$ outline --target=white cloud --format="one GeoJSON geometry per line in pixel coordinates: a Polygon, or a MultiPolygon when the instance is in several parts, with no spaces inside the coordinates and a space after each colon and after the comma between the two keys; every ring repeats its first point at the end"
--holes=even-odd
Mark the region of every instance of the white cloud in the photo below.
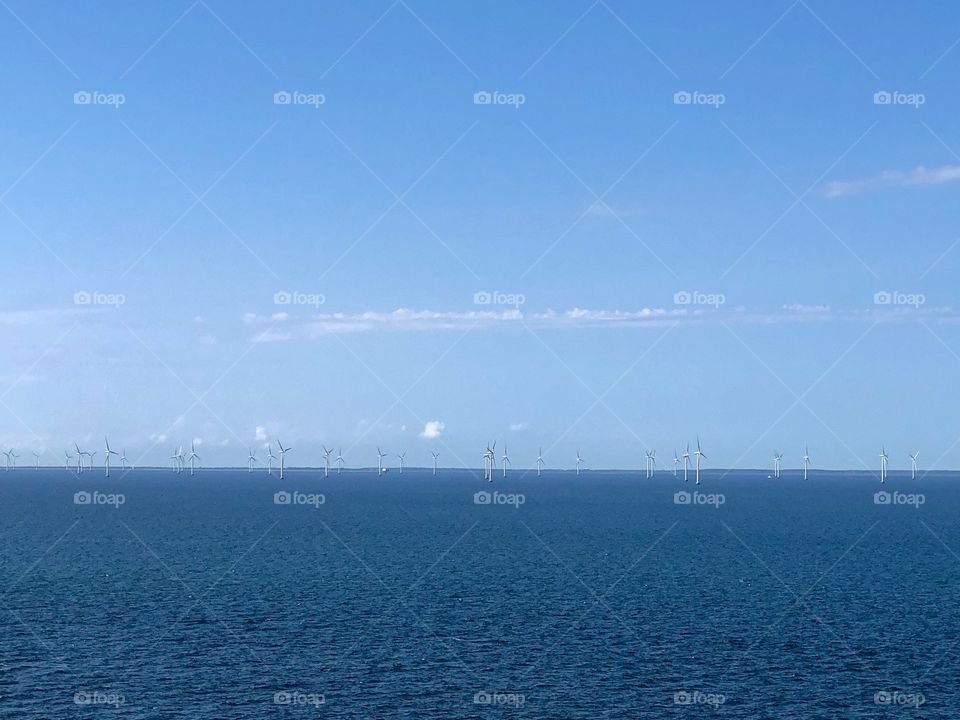
{"type": "Polygon", "coordinates": [[[151,442],[159,444],[160,443],[164,443],[167,441],[168,437],[165,433],[155,433],[150,435],[151,442]]]}
{"type": "Polygon", "coordinates": [[[937,168],[927,168],[921,165],[907,171],[893,170],[884,171],[873,177],[847,181],[836,181],[828,182],[825,186],[825,193],[828,198],[835,198],[855,194],[867,189],[882,187],[901,187],[937,185],[949,182],[960,180],[960,165],[947,165],[937,168]]]}
{"type": "Polygon", "coordinates": [[[257,426],[255,429],[255,441],[265,441],[267,438],[267,434],[265,426],[257,426]]]}
{"type": "Polygon", "coordinates": [[[509,426],[511,431],[516,432],[524,431],[528,429],[527,423],[521,423],[513,423],[509,426]]]}
{"type": "Polygon", "coordinates": [[[433,420],[427,422],[420,436],[427,439],[435,439],[440,437],[445,428],[445,423],[437,420],[433,420]]]}
{"type": "Polygon", "coordinates": [[[195,446],[199,446],[203,444],[203,439],[198,437],[193,439],[192,444],[195,446]]]}

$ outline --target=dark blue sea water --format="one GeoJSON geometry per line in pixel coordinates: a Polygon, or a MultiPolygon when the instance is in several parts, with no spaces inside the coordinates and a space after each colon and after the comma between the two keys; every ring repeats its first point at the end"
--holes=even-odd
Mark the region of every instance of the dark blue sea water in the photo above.
{"type": "Polygon", "coordinates": [[[193,477],[148,469],[105,480],[101,474],[19,470],[0,477],[0,716],[22,718],[124,717],[131,718],[653,718],[721,715],[730,718],[960,717],[960,482],[951,477],[893,478],[882,489],[874,476],[834,475],[768,480],[765,474],[706,474],[701,496],[677,505],[674,492],[695,489],[663,473],[648,481],[636,473],[546,473],[541,479],[518,473],[489,485],[463,472],[350,473],[324,480],[318,472],[289,471],[284,482],[261,473],[206,470],[193,477]],[[923,505],[904,494],[877,505],[874,492],[923,493],[923,505]],[[477,491],[504,493],[477,505],[477,491]]]}

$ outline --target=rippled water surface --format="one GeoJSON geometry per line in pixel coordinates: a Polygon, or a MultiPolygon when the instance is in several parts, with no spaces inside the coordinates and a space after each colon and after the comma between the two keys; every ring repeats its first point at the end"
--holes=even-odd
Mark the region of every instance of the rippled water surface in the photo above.
{"type": "Polygon", "coordinates": [[[541,479],[518,473],[489,485],[464,472],[348,473],[324,480],[316,471],[290,471],[282,482],[263,473],[206,470],[193,477],[147,469],[108,479],[94,473],[19,470],[0,474],[0,715],[7,717],[243,718],[328,716],[342,718],[647,718],[718,715],[749,718],[959,717],[960,481],[952,477],[891,478],[889,503],[875,502],[876,478],[841,474],[770,480],[763,474],[707,474],[697,497],[673,495],[692,486],[663,473],[649,481],[634,473],[545,473],[541,479]]]}

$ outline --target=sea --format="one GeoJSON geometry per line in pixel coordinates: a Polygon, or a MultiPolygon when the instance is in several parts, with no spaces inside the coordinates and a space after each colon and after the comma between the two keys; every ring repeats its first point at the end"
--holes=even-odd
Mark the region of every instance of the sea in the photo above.
{"type": "Polygon", "coordinates": [[[649,480],[640,472],[512,472],[488,484],[477,471],[408,469],[378,477],[375,471],[286,470],[284,479],[259,471],[204,469],[191,476],[157,468],[120,472],[17,469],[0,475],[0,718],[511,718],[562,719],[706,717],[747,718],[960,718],[960,475],[893,475],[881,486],[876,474],[814,472],[805,482],[795,470],[776,480],[766,472],[706,471],[699,486],[662,470],[649,480]]]}

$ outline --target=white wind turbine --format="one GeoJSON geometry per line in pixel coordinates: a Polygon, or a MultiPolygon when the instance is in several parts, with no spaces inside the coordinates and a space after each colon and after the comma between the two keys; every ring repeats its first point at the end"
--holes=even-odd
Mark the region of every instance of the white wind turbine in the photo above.
{"type": "Polygon", "coordinates": [[[122,449],[120,458],[121,466],[122,470],[126,470],[129,463],[125,453],[125,449],[122,449]]]}
{"type": "Polygon", "coordinates": [[[537,476],[539,477],[541,476],[542,468],[544,464],[544,460],[542,456],[542,447],[540,447],[538,451],[538,456],[536,460],[537,468],[537,476]]]}
{"type": "Polygon", "coordinates": [[[781,469],[782,453],[777,453],[775,450],[774,459],[774,478],[781,478],[781,469]]]}
{"type": "Polygon", "coordinates": [[[175,473],[180,473],[180,457],[179,452],[176,448],[170,458],[173,462],[173,468],[175,473]]]}
{"type": "Polygon", "coordinates": [[[110,448],[108,439],[105,435],[104,439],[105,441],[105,477],[109,477],[110,473],[110,455],[117,455],[116,451],[114,451],[110,448]]]}
{"type": "Polygon", "coordinates": [[[696,459],[696,479],[695,484],[700,484],[700,480],[701,458],[705,459],[707,457],[701,450],[699,436],[697,436],[697,449],[694,454],[696,459]]]}
{"type": "Polygon", "coordinates": [[[40,467],[40,458],[42,454],[41,452],[36,451],[32,451],[32,453],[31,454],[35,456],[36,461],[35,470],[39,471],[40,467]]]}
{"type": "Polygon", "coordinates": [[[647,478],[652,478],[655,474],[656,463],[655,454],[655,450],[646,453],[647,469],[647,478]]]}
{"type": "Polygon", "coordinates": [[[495,450],[496,442],[495,440],[492,447],[488,444],[483,456],[484,462],[484,475],[488,482],[492,482],[493,470],[495,463],[495,450]]]}
{"type": "Polygon", "coordinates": [[[880,457],[881,463],[881,474],[880,479],[881,483],[884,483],[887,476],[888,456],[885,451],[885,447],[882,446],[880,457]]]}
{"type": "Polygon", "coordinates": [[[11,456],[12,450],[10,451],[2,451],[6,458],[5,471],[9,471],[10,470],[10,466],[11,456]]]}
{"type": "Polygon", "coordinates": [[[190,454],[188,458],[190,465],[190,473],[192,477],[195,472],[195,461],[199,461],[200,457],[195,450],[195,443],[191,442],[190,454]]]}
{"type": "Polygon", "coordinates": [[[439,456],[439,452],[431,452],[431,453],[433,460],[433,473],[432,473],[435,477],[437,470],[437,461],[439,456]]]}
{"type": "Polygon", "coordinates": [[[576,475],[579,476],[580,472],[581,465],[584,461],[577,449],[576,460],[576,475]]]}
{"type": "Polygon", "coordinates": [[[803,478],[805,481],[808,477],[808,470],[811,459],[810,461],[808,446],[805,445],[805,449],[803,459],[803,478]]]}
{"type": "Polygon", "coordinates": [[[293,448],[290,447],[284,448],[278,438],[277,443],[280,454],[279,461],[280,459],[279,479],[283,479],[284,468],[285,454],[293,448]]]}
{"type": "Polygon", "coordinates": [[[272,464],[276,457],[273,453],[272,447],[268,442],[267,447],[267,466],[268,474],[272,474],[272,464]]]}
{"type": "Polygon", "coordinates": [[[73,457],[74,456],[70,454],[68,450],[64,450],[65,462],[65,469],[69,471],[70,465],[70,461],[71,461],[73,457]]]}
{"type": "Polygon", "coordinates": [[[676,478],[678,474],[678,467],[681,461],[677,454],[676,450],[675,448],[673,461],[674,467],[673,474],[676,478]]]}
{"type": "Polygon", "coordinates": [[[406,451],[398,454],[397,456],[399,460],[399,474],[402,475],[404,466],[405,455],[406,451]]]}
{"type": "Polygon", "coordinates": [[[91,451],[93,452],[88,452],[86,453],[88,457],[89,464],[89,468],[92,470],[94,466],[94,457],[97,453],[99,451],[91,451]]]}
{"type": "Polygon", "coordinates": [[[178,472],[182,472],[185,466],[186,457],[181,444],[177,449],[177,454],[178,472]]]}
{"type": "Polygon", "coordinates": [[[688,471],[690,459],[689,443],[687,443],[685,452],[682,456],[683,460],[684,482],[688,482],[688,471]]]}
{"type": "Polygon", "coordinates": [[[248,473],[252,473],[254,467],[257,462],[256,454],[253,448],[248,447],[248,473]]]}
{"type": "Polygon", "coordinates": [[[83,467],[82,458],[86,453],[80,450],[79,446],[75,442],[75,448],[76,450],[78,463],[77,468],[77,473],[80,474],[83,472],[83,467]]]}
{"type": "Polygon", "coordinates": [[[14,449],[9,450],[9,455],[11,462],[12,470],[16,470],[16,461],[20,456],[16,453],[14,449]]]}
{"type": "Polygon", "coordinates": [[[910,454],[911,461],[912,465],[911,474],[911,479],[916,479],[917,466],[917,462],[919,455],[919,450],[914,453],[915,454],[910,454]]]}
{"type": "Polygon", "coordinates": [[[378,476],[384,474],[385,470],[383,467],[382,460],[387,454],[383,452],[378,445],[377,449],[378,457],[378,476]]]}
{"type": "Polygon", "coordinates": [[[507,453],[507,448],[504,444],[504,449],[502,459],[501,457],[502,463],[502,475],[505,479],[506,476],[508,464],[511,464],[507,453]]]}
{"type": "Polygon", "coordinates": [[[328,477],[329,473],[329,465],[330,457],[333,451],[332,449],[327,449],[323,444],[324,464],[324,478],[328,477]]]}
{"type": "Polygon", "coordinates": [[[342,468],[343,464],[345,461],[342,455],[342,447],[338,451],[338,455],[336,459],[337,467],[337,474],[340,475],[342,468]]]}

